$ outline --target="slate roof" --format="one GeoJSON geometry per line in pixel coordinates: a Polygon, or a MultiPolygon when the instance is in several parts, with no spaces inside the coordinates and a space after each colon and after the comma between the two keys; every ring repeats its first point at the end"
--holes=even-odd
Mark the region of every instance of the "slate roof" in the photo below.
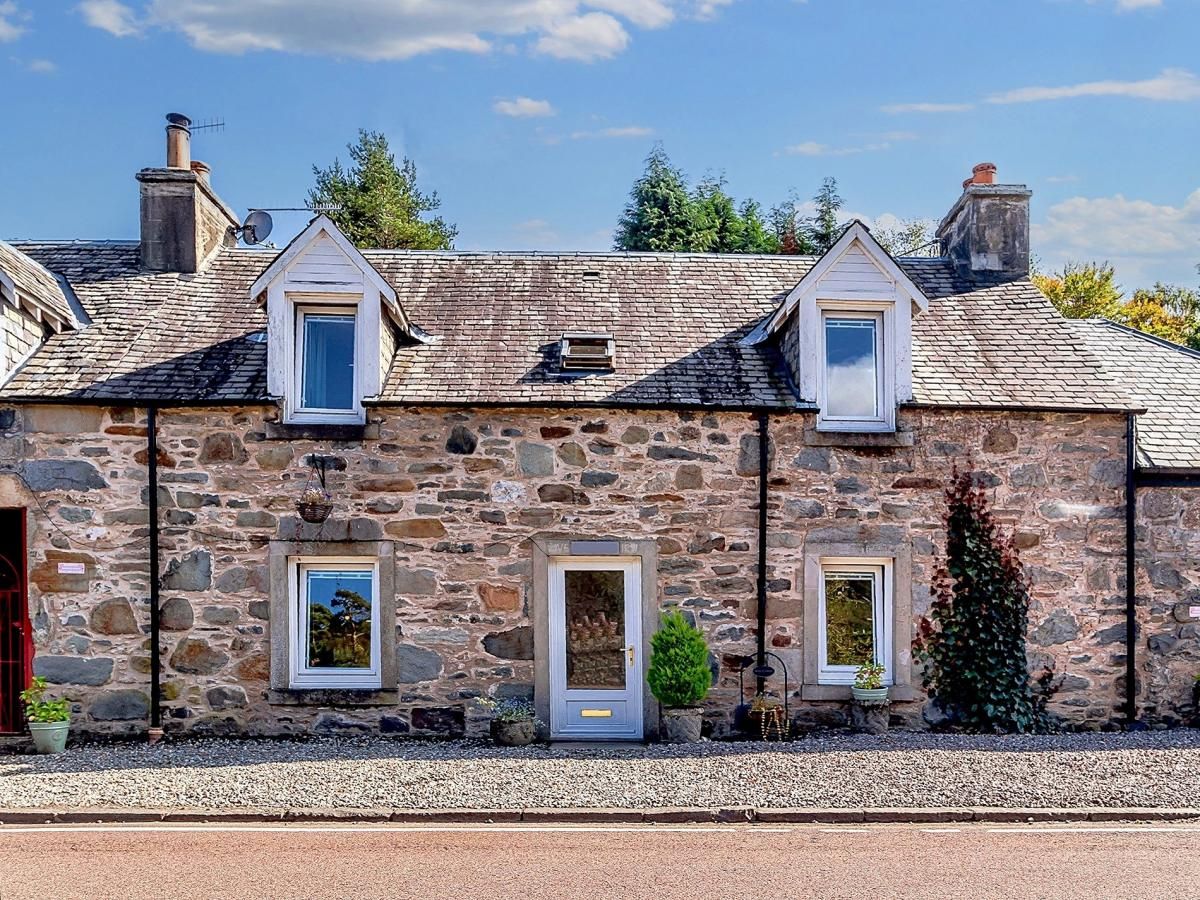
{"type": "MultiPolygon", "coordinates": [[[[379,401],[388,403],[605,404],[794,408],[799,401],[775,346],[742,346],[741,339],[776,306],[816,260],[811,257],[684,254],[508,253],[369,251],[365,255],[393,286],[412,321],[434,337],[433,343],[400,347],[379,401]],[[611,331],[616,335],[617,371],[604,376],[564,377],[557,372],[557,341],[563,330],[611,331]]],[[[20,249],[67,278],[95,324],[72,334],[54,336],[0,392],[0,400],[69,397],[259,402],[266,397],[265,346],[246,337],[265,328],[265,313],[249,296],[249,287],[275,256],[263,250],[224,249],[196,276],[140,273],[136,243],[20,243],[20,249]]],[[[914,389],[916,402],[931,405],[1122,410],[1133,404],[1091,352],[1082,334],[1061,318],[1028,280],[985,288],[959,280],[942,260],[899,261],[931,301],[929,310],[914,319],[914,389]]]]}
{"type": "Polygon", "coordinates": [[[5,241],[0,241],[0,270],[13,280],[18,289],[28,296],[33,302],[56,315],[68,325],[75,325],[76,318],[62,287],[53,274],[32,258],[5,241]]]}
{"type": "Polygon", "coordinates": [[[1072,323],[1139,405],[1146,407],[1146,412],[1138,417],[1138,464],[1142,466],[1200,468],[1200,353],[1103,319],[1093,319],[1072,323]]]}

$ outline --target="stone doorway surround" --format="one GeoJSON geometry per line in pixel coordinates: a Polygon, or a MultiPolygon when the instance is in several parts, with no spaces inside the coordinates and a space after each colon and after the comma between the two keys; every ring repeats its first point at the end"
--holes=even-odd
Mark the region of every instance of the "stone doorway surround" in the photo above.
{"type": "Polygon", "coordinates": [[[643,681],[643,739],[652,740],[658,737],[658,705],[646,682],[649,665],[650,639],[659,627],[659,607],[657,567],[657,543],[652,539],[626,540],[585,536],[538,536],[532,538],[533,588],[532,619],[534,638],[534,701],[538,716],[545,724],[543,737],[547,737],[550,718],[550,701],[549,566],[551,558],[578,556],[608,556],[638,559],[641,564],[641,582],[642,641],[639,670],[643,681]]]}

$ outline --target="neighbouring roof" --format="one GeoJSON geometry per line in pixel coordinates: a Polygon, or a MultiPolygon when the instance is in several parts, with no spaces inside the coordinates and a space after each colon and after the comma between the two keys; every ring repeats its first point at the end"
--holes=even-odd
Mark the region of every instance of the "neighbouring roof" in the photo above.
{"type": "Polygon", "coordinates": [[[1200,353],[1104,319],[1091,319],[1072,323],[1131,396],[1146,412],[1138,416],[1138,464],[1142,466],[1200,468],[1200,353]]]}
{"type": "MultiPolygon", "coordinates": [[[[365,251],[366,260],[392,285],[410,320],[433,337],[432,342],[400,346],[379,401],[398,404],[423,403],[698,405],[732,408],[792,408],[810,398],[797,398],[774,343],[744,347],[742,339],[772,312],[816,261],[813,257],[680,254],[365,251]],[[556,362],[561,333],[574,330],[613,332],[619,364],[610,375],[562,376],[556,362]]],[[[250,287],[277,256],[262,250],[224,249],[197,275],[140,273],[137,243],[27,243],[18,248],[67,279],[94,323],[75,333],[53,336],[0,392],[0,399],[86,398],[247,402],[266,400],[266,346],[246,337],[265,328],[265,314],[250,295],[250,287]]],[[[931,303],[913,322],[913,378],[916,403],[970,407],[1125,410],[1134,404],[1088,348],[1083,335],[1059,316],[1030,281],[983,287],[958,279],[946,261],[906,259],[898,262],[931,303]]]]}
{"type": "Polygon", "coordinates": [[[37,309],[55,319],[59,329],[76,327],[77,319],[62,286],[54,275],[31,257],[5,241],[0,241],[0,293],[4,292],[10,281],[19,296],[10,298],[14,304],[19,304],[22,299],[31,304],[37,309]]]}

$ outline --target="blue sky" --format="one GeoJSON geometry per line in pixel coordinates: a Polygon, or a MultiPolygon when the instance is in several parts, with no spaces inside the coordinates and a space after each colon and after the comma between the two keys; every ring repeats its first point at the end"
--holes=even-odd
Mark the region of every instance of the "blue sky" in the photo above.
{"type": "MultiPolygon", "coordinates": [[[[5,86],[0,148],[0,236],[47,238],[134,238],[137,228],[136,169],[164,161],[163,114],[172,110],[227,122],[223,132],[196,134],[193,156],[211,163],[215,187],[235,209],[302,205],[314,163],[328,164],[361,127],[386,132],[395,150],[416,160],[423,187],[439,191],[445,216],[459,226],[461,249],[605,249],[631,183],[655,140],[693,177],[723,172],[733,193],[772,205],[793,189],[807,198],[825,175],[836,175],[849,212],[887,224],[889,216],[937,218],[948,209],[974,162],[995,161],[1002,179],[1033,187],[1034,248],[1046,268],[1070,259],[1110,259],[1127,289],[1158,280],[1200,283],[1200,3],[1195,0],[911,0],[314,0],[0,0],[0,78],[5,86]]],[[[285,241],[303,216],[278,216],[277,241],[285,241]]]]}

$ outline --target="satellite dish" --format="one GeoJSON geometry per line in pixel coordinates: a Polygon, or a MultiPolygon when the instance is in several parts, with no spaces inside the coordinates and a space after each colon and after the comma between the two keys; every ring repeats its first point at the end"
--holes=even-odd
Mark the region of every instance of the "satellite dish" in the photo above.
{"type": "Polygon", "coordinates": [[[241,235],[244,242],[248,245],[258,244],[266,240],[272,231],[273,225],[272,217],[266,212],[261,210],[251,210],[241,227],[241,235]]]}

